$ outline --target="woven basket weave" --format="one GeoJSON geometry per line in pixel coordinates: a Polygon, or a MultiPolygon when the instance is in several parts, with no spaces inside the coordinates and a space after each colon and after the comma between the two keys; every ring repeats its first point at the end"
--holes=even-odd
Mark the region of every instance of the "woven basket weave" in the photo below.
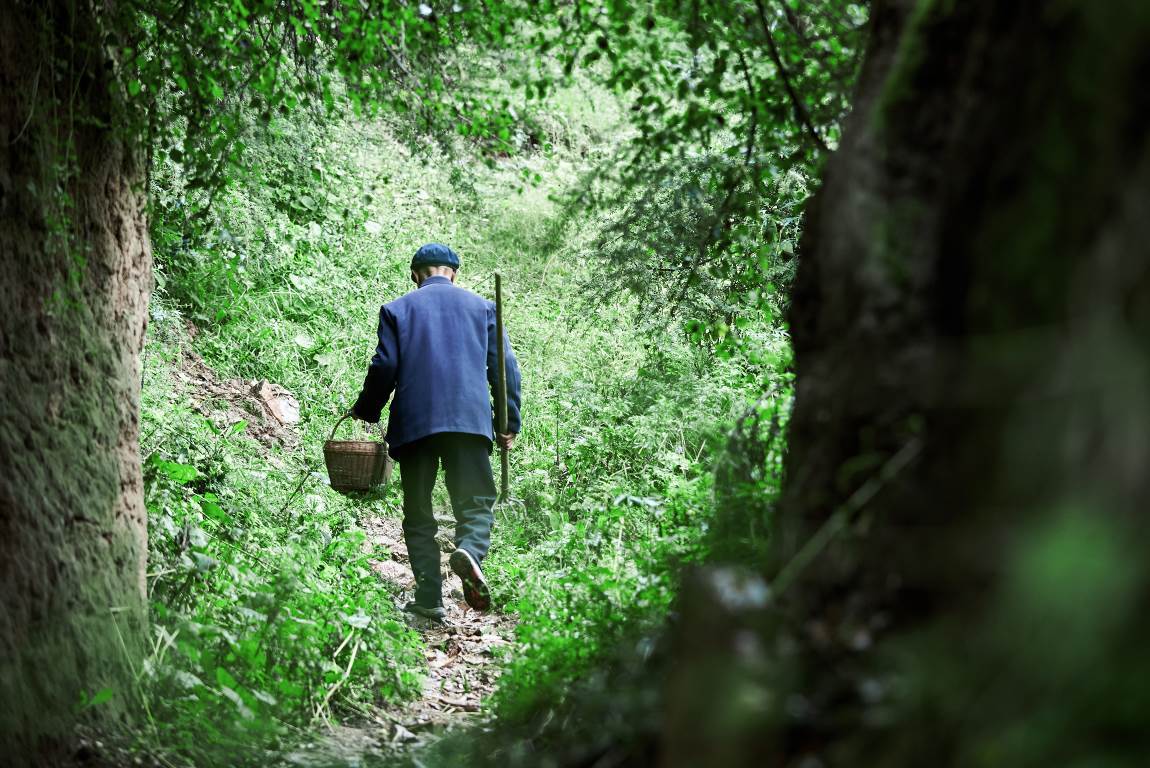
{"type": "Polygon", "coordinates": [[[324,444],[324,456],[331,487],[338,492],[357,491],[366,491],[388,482],[392,473],[393,463],[387,454],[387,441],[365,440],[334,440],[336,430],[351,414],[345,414],[336,424],[332,431],[331,436],[324,444]]]}

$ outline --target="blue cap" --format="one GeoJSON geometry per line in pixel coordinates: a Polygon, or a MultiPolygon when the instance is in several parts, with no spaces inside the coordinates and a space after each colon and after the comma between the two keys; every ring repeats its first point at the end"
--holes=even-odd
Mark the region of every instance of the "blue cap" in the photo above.
{"type": "Polygon", "coordinates": [[[459,270],[460,260],[457,254],[448,246],[437,243],[428,243],[419,248],[412,259],[411,266],[412,270],[430,266],[444,266],[459,270]]]}

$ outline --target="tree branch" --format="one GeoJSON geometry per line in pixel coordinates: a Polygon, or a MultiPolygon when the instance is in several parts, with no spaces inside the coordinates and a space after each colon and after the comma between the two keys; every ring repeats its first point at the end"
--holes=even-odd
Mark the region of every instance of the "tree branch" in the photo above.
{"type": "Polygon", "coordinates": [[[752,160],[756,138],[757,129],[758,109],[756,98],[756,90],[744,55],[741,49],[737,49],[738,62],[747,88],[750,107],[750,115],[747,142],[745,148],[745,164],[750,165],[752,160]]]}
{"type": "Polygon", "coordinates": [[[782,61],[779,50],[773,37],[762,0],[755,0],[759,20],[766,38],[770,57],[779,73],[782,82],[794,109],[797,120],[806,130],[818,148],[824,152],[828,151],[826,144],[812,123],[809,112],[794,88],[787,70],[782,61]]]}

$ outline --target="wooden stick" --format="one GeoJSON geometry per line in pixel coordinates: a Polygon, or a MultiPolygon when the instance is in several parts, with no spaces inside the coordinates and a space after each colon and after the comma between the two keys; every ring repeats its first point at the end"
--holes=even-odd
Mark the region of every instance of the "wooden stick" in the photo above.
{"type": "MultiPolygon", "coordinates": [[[[501,280],[500,274],[496,272],[495,277],[496,303],[496,323],[498,350],[498,365],[496,401],[497,430],[500,435],[507,433],[508,425],[506,359],[503,318],[501,280]]],[[[509,462],[508,449],[501,445],[501,486],[500,501],[506,501],[509,494],[509,462]]]]}

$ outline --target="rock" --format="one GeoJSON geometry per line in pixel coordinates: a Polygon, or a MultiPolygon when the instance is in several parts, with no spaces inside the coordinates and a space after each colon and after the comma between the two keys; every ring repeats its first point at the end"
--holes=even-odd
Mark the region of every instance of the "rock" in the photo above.
{"type": "Polygon", "coordinates": [[[393,560],[373,561],[373,568],[384,580],[389,581],[404,589],[410,588],[414,586],[414,578],[411,572],[410,568],[393,560]]]}
{"type": "Polygon", "coordinates": [[[416,740],[418,737],[408,729],[398,723],[394,723],[393,742],[402,743],[416,740]]]}
{"type": "Polygon", "coordinates": [[[279,445],[290,449],[299,442],[294,426],[299,420],[299,403],[285,388],[264,380],[222,379],[193,351],[184,349],[175,376],[181,383],[181,392],[195,411],[208,418],[219,431],[236,430],[228,434],[240,433],[268,446],[279,445]],[[244,422],[243,428],[237,428],[240,422],[244,422]]]}
{"type": "Polygon", "coordinates": [[[280,385],[273,384],[266,380],[259,380],[252,388],[253,393],[257,396],[268,411],[282,424],[286,425],[299,423],[300,418],[299,404],[292,394],[280,385]]]}

